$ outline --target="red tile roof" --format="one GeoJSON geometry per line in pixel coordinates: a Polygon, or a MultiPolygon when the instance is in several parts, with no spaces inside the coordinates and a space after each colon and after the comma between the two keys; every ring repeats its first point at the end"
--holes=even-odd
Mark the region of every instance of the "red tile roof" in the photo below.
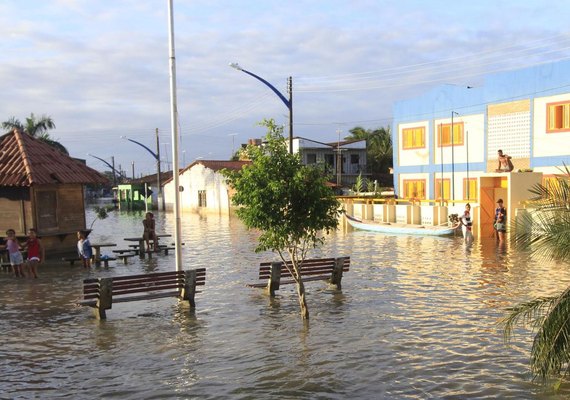
{"type": "MultiPolygon", "coordinates": [[[[186,172],[194,166],[199,164],[214,171],[218,171],[223,169],[236,170],[241,170],[243,166],[251,164],[251,161],[235,161],[213,160],[197,160],[192,163],[183,169],[180,170],[179,174],[186,172]]],[[[163,185],[169,183],[174,178],[171,178],[163,182],[163,185]]]]}
{"type": "Polygon", "coordinates": [[[17,132],[12,132],[0,137],[0,186],[11,186],[28,187],[33,185],[52,184],[73,184],[108,183],[107,178],[103,175],[79,161],[68,156],[43,142],[36,139],[25,133],[17,132]]]}

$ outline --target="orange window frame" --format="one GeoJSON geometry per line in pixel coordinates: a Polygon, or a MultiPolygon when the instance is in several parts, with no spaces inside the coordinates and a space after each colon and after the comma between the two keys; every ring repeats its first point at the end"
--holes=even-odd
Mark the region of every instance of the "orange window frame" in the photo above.
{"type": "Polygon", "coordinates": [[[403,179],[403,194],[402,198],[410,198],[414,197],[418,199],[425,199],[426,193],[425,189],[426,189],[426,179],[403,179]]]}
{"type": "Polygon", "coordinates": [[[441,124],[437,125],[437,135],[436,142],[438,147],[457,146],[462,146],[464,143],[464,122],[454,122],[453,125],[453,145],[451,139],[451,123],[441,124]]]}
{"type": "Polygon", "coordinates": [[[441,195],[442,191],[442,179],[440,178],[435,178],[434,184],[435,192],[434,190],[435,198],[438,199],[450,199],[451,197],[451,180],[448,178],[444,178],[443,181],[443,196],[441,195]]]}
{"type": "Polygon", "coordinates": [[[564,101],[560,102],[546,103],[546,133],[570,132],[570,101],[564,101]]]}
{"type": "Polygon", "coordinates": [[[464,178],[463,181],[463,199],[466,200],[476,200],[477,198],[477,178],[464,178]],[[468,193],[467,188],[469,188],[469,196],[466,194],[468,193]]]}
{"type": "Polygon", "coordinates": [[[406,128],[402,129],[402,147],[404,150],[413,149],[425,148],[425,127],[415,127],[411,128],[406,128]]]}

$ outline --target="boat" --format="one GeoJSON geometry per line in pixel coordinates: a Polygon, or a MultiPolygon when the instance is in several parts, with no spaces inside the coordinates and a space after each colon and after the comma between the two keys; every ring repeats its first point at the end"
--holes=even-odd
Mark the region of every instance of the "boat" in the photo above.
{"type": "Polygon", "coordinates": [[[377,222],[369,221],[365,222],[347,214],[345,214],[348,222],[353,228],[363,230],[383,233],[416,235],[435,236],[440,236],[453,235],[457,227],[450,227],[446,225],[438,226],[432,226],[408,224],[397,223],[377,222]]]}

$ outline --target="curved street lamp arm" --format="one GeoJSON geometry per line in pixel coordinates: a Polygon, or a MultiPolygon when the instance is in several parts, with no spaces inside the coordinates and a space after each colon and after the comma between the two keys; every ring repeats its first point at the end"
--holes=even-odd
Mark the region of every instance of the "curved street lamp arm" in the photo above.
{"type": "Polygon", "coordinates": [[[97,159],[101,161],[106,164],[109,168],[120,176],[123,177],[123,174],[119,171],[114,168],[110,163],[103,159],[92,154],[88,154],[88,155],[97,159]]]}
{"type": "Polygon", "coordinates": [[[272,84],[267,81],[259,76],[242,68],[239,68],[239,70],[255,78],[263,83],[267,86],[279,97],[289,110],[291,109],[291,102],[284,97],[279,90],[275,88],[272,84]]]}
{"type": "Polygon", "coordinates": [[[148,147],[145,145],[139,142],[132,139],[128,138],[125,137],[125,139],[138,145],[144,148],[145,149],[158,161],[159,159],[158,155],[148,147]]]}

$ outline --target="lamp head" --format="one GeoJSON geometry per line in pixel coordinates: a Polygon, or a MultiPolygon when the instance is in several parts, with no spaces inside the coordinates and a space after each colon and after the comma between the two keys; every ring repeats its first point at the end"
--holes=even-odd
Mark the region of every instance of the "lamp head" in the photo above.
{"type": "Polygon", "coordinates": [[[233,63],[229,63],[229,66],[240,71],[242,70],[242,69],[238,63],[234,62],[233,63]]]}

